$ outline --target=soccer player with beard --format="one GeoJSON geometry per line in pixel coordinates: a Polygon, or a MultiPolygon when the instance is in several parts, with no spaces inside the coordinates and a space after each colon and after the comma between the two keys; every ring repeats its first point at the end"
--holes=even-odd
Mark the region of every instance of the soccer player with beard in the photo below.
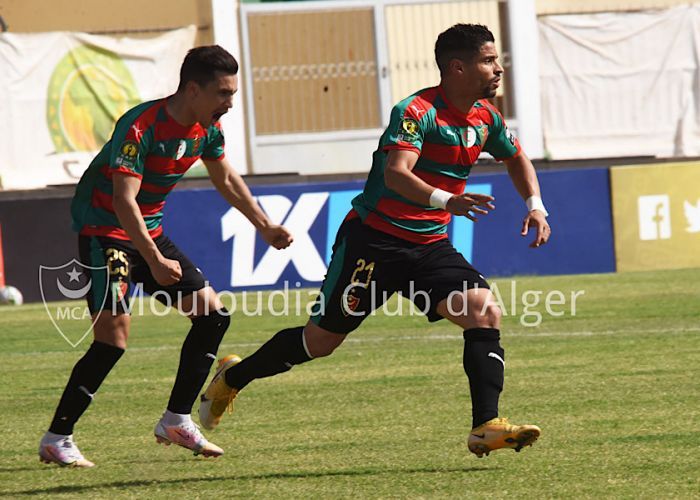
{"type": "Polygon", "coordinates": [[[499,111],[487,99],[495,96],[503,72],[490,30],[480,25],[457,24],[439,35],[434,50],[441,77],[439,86],[420,90],[397,104],[392,110],[390,124],[381,137],[364,190],[352,202],[352,209],[339,229],[318,306],[306,325],[281,330],[254,353],[241,361],[235,354],[224,358],[200,402],[200,421],[207,430],[216,427],[237,394],[253,380],[285,372],[298,365],[332,353],[384,297],[400,291],[406,297],[413,283],[417,305],[426,311],[430,322],[446,318],[464,331],[463,366],[469,381],[472,406],[472,428],[468,440],[468,449],[479,457],[501,448],[520,449],[533,443],[541,433],[536,425],[514,425],[499,416],[498,404],[504,381],[505,355],[500,343],[500,311],[485,280],[448,241],[446,229],[453,214],[474,220],[494,208],[491,196],[464,192],[470,170],[483,150],[504,162],[514,185],[527,208],[520,233],[526,237],[529,227],[537,230],[532,248],[546,243],[551,234],[534,167],[508,129],[499,111]]]}
{"type": "Polygon", "coordinates": [[[163,233],[161,222],[165,198],[195,161],[202,158],[213,184],[224,198],[253,223],[267,243],[278,249],[287,248],[293,239],[284,227],[272,223],[256,203],[248,188],[224,156],[224,140],[219,118],[230,109],[238,86],[238,64],[234,57],[218,45],[191,49],[182,63],[179,86],[175,94],[165,98],[143,103],[128,111],[118,120],[111,138],[94,159],[80,180],[71,207],[74,229],[79,232],[79,253],[83,265],[106,268],[108,272],[92,271],[92,288],[87,297],[94,324],[94,342],[74,367],[48,430],[40,441],[39,454],[42,461],[66,466],[93,467],[93,463],[83,457],[73,439],[74,426],[92,400],[100,385],[125,351],[130,327],[130,318],[123,299],[129,296],[130,283],[142,284],[144,290],[167,303],[176,304],[190,317],[191,328],[182,346],[178,371],[166,410],[153,431],[159,443],[174,443],[206,456],[221,456],[223,450],[205,438],[190,416],[193,404],[206,379],[230,320],[228,313],[200,271],[163,233]]]}

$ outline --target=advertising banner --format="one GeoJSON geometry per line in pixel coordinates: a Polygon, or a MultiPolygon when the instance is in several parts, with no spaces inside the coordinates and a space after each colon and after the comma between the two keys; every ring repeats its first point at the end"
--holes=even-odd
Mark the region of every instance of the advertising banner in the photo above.
{"type": "Polygon", "coordinates": [[[611,167],[611,181],[617,267],[619,271],[687,268],[700,266],[700,162],[686,162],[650,165],[611,167]]]}
{"type": "Polygon", "coordinates": [[[192,26],[149,39],[132,39],[63,32],[37,33],[0,33],[0,156],[0,189],[24,189],[76,182],[96,153],[109,138],[117,118],[140,102],[165,96],[173,92],[178,86],[180,65],[187,51],[193,46],[196,29],[192,26]]]}
{"type": "MultiPolygon", "coordinates": [[[[505,174],[472,176],[471,183],[489,183],[493,186],[491,194],[496,197],[496,210],[474,225],[473,264],[487,276],[537,275],[552,275],[615,272],[615,265],[608,168],[588,168],[583,169],[539,171],[538,175],[545,204],[549,214],[548,221],[552,229],[552,237],[546,245],[536,249],[527,247],[534,238],[532,233],[525,238],[520,235],[521,224],[526,212],[524,203],[515,190],[509,177],[505,174]]],[[[466,225],[468,221],[458,217],[456,224],[466,225]]]]}
{"type": "MultiPolygon", "coordinates": [[[[350,200],[361,190],[364,182],[301,184],[252,187],[253,193],[262,207],[274,222],[283,224],[293,233],[295,240],[291,247],[282,251],[271,249],[260,239],[252,225],[236,210],[232,208],[212,189],[180,190],[173,192],[165,209],[164,230],[200,268],[217,290],[281,289],[286,281],[290,288],[319,285],[325,275],[337,229],[350,208],[350,200]]],[[[526,208],[506,174],[475,175],[470,180],[467,191],[493,194],[497,209],[474,224],[464,218],[454,218],[448,232],[453,243],[487,278],[495,276],[613,272],[615,268],[607,170],[603,168],[539,173],[553,235],[550,243],[536,250],[528,247],[534,236],[521,237],[519,233],[526,208]]]]}

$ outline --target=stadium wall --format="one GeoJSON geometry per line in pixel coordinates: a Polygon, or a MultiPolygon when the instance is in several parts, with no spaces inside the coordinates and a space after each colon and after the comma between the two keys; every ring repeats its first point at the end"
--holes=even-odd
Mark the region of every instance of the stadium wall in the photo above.
{"type": "Polygon", "coordinates": [[[212,9],[211,0],[150,0],[146,2],[138,0],[123,0],[116,4],[109,0],[92,0],[88,2],[81,0],[4,0],[0,4],[0,13],[9,31],[15,33],[35,33],[57,31],[86,32],[99,34],[147,38],[168,31],[190,25],[197,26],[196,46],[214,43],[214,35],[212,27],[212,9]]]}
{"type": "MultiPolygon", "coordinates": [[[[26,302],[37,302],[42,300],[38,277],[39,266],[59,266],[77,257],[77,235],[71,231],[70,208],[70,195],[66,193],[47,198],[46,192],[36,191],[33,197],[17,196],[0,198],[0,223],[3,235],[3,249],[6,284],[17,287],[22,293],[26,302]]],[[[63,298],[57,290],[47,291],[46,300],[59,300],[63,298]]]]}

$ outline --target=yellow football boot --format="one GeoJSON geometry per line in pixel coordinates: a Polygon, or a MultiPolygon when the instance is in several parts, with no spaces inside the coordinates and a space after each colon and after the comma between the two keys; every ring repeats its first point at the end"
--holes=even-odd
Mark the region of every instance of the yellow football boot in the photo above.
{"type": "Polygon", "coordinates": [[[469,450],[480,458],[488,454],[492,451],[504,448],[511,448],[518,452],[525,446],[530,446],[539,438],[541,431],[539,427],[534,425],[518,425],[510,424],[506,418],[494,418],[473,429],[470,433],[468,440],[468,444],[469,450]]]}
{"type": "Polygon", "coordinates": [[[227,369],[241,362],[241,358],[235,354],[231,354],[219,360],[218,364],[218,368],[212,380],[200,398],[199,415],[200,422],[203,427],[208,430],[214,429],[220,422],[224,413],[228,409],[229,415],[233,410],[233,401],[238,394],[237,390],[228,386],[225,381],[225,373],[227,369]]]}

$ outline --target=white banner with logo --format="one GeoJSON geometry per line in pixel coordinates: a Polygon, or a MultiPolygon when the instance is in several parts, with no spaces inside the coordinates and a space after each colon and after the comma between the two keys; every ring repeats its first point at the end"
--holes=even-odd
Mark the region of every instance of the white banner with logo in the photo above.
{"type": "Polygon", "coordinates": [[[33,34],[0,33],[0,186],[4,189],[24,189],[76,182],[101,146],[109,139],[116,121],[125,111],[141,102],[169,95],[176,90],[179,79],[179,68],[186,53],[194,44],[196,28],[192,26],[147,39],[118,38],[80,33],[56,32],[33,34]]]}
{"type": "Polygon", "coordinates": [[[539,18],[540,40],[540,68],[543,126],[546,149],[553,159],[640,156],[675,157],[700,155],[700,17],[700,5],[694,4],[669,9],[637,12],[544,16],[539,18]]]}

